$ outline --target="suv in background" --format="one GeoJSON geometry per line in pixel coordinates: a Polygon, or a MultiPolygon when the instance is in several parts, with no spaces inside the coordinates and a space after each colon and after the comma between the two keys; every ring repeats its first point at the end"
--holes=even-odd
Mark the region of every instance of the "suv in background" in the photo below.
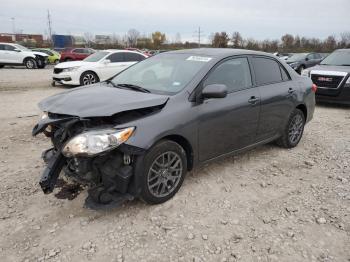
{"type": "Polygon", "coordinates": [[[317,85],[318,87],[316,94],[316,100],[320,102],[328,102],[340,104],[345,104],[350,105],[350,49],[340,49],[336,50],[328,56],[318,65],[314,67],[307,69],[302,72],[302,75],[311,77],[313,83],[317,85]]]}
{"type": "Polygon", "coordinates": [[[47,63],[48,55],[44,53],[31,50],[25,47],[18,44],[8,43],[0,43],[0,69],[6,65],[17,65],[15,66],[23,65],[27,67],[28,69],[43,68],[45,67],[47,63]]]}
{"type": "Polygon", "coordinates": [[[287,64],[289,64],[294,70],[300,74],[305,69],[314,66],[318,64],[322,61],[322,56],[318,53],[297,53],[295,54],[294,54],[286,60],[287,64]]]}
{"type": "Polygon", "coordinates": [[[60,62],[75,61],[84,59],[95,52],[93,49],[89,48],[67,48],[69,49],[64,49],[61,53],[61,55],[60,62]]]}

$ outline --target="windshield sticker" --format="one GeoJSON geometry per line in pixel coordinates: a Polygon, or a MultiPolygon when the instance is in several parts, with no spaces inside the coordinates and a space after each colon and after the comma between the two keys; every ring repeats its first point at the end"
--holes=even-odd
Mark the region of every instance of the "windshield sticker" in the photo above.
{"type": "Polygon", "coordinates": [[[182,84],[179,82],[173,82],[173,84],[171,85],[176,86],[180,86],[182,84]]]}
{"type": "Polygon", "coordinates": [[[209,57],[193,56],[188,57],[186,60],[189,61],[193,61],[204,62],[208,62],[213,59],[209,57]]]}

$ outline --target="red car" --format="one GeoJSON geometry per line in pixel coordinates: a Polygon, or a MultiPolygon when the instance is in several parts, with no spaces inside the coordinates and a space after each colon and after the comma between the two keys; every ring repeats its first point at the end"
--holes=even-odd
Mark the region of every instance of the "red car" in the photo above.
{"type": "Polygon", "coordinates": [[[95,52],[93,49],[89,48],[67,48],[62,51],[61,54],[60,62],[74,61],[78,60],[82,60],[89,56],[90,55],[95,52]]]}

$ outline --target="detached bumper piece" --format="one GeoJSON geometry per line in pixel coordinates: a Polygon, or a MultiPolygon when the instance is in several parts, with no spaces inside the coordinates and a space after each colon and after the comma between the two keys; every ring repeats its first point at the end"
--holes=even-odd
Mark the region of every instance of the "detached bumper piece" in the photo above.
{"type": "Polygon", "coordinates": [[[51,193],[53,191],[57,181],[59,175],[66,161],[65,157],[60,153],[54,153],[51,151],[46,151],[44,157],[46,163],[47,161],[47,166],[43,173],[39,183],[44,193],[47,194],[51,193]],[[50,153],[51,154],[49,157],[46,155],[50,153]]]}

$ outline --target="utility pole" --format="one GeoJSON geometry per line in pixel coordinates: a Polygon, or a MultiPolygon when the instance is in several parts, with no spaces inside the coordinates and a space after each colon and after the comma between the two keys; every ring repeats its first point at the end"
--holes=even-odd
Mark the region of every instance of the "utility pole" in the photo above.
{"type": "Polygon", "coordinates": [[[198,40],[198,48],[202,47],[201,46],[201,39],[203,35],[203,30],[202,32],[201,27],[199,27],[198,30],[197,29],[194,33],[196,38],[197,36],[198,40]]]}
{"type": "Polygon", "coordinates": [[[16,30],[15,27],[15,18],[13,17],[11,18],[12,22],[12,28],[13,34],[17,33],[14,31],[16,30]]]}
{"type": "Polygon", "coordinates": [[[52,45],[52,27],[51,16],[49,10],[47,10],[47,17],[48,29],[49,37],[49,41],[52,45]]]}

